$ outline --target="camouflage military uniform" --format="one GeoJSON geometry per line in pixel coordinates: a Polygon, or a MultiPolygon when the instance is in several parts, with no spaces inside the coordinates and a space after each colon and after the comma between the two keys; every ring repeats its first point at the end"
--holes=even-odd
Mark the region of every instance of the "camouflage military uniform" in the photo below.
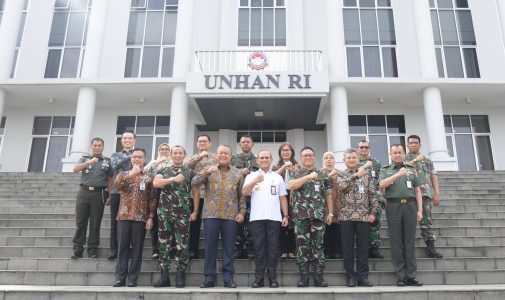
{"type": "Polygon", "coordinates": [[[189,253],[188,249],[189,239],[189,231],[191,208],[190,200],[191,192],[191,180],[196,175],[195,172],[187,167],[173,167],[164,167],[158,170],[157,174],[161,174],[164,179],[182,174],[184,177],[184,181],[180,183],[172,182],[162,188],[157,212],[158,214],[160,249],[160,270],[169,271],[171,263],[169,255],[172,249],[171,241],[173,234],[176,240],[175,259],[178,271],[184,271],[189,261],[189,253]]]}
{"type": "MultiPolygon", "coordinates": [[[[247,207],[246,213],[244,217],[244,222],[241,224],[239,224],[235,241],[235,248],[237,252],[236,258],[247,258],[247,252],[252,255],[253,249],[251,237],[251,233],[249,224],[250,216],[250,196],[246,196],[245,199],[247,207]]],[[[255,156],[252,152],[250,155],[246,155],[243,153],[239,153],[241,154],[234,155],[232,159],[231,164],[232,165],[240,170],[246,167],[251,173],[259,170],[255,156]]]]}
{"type": "Polygon", "coordinates": [[[366,161],[371,161],[373,164],[371,168],[367,168],[367,174],[370,174],[375,184],[378,204],[378,208],[375,215],[375,222],[370,225],[370,234],[369,249],[378,249],[380,246],[380,233],[381,223],[382,209],[384,205],[383,197],[381,189],[378,186],[378,180],[381,167],[381,162],[374,158],[369,157],[367,158],[360,158],[360,162],[358,164],[358,168],[362,166],[368,162],[366,161]]]}
{"type": "MultiPolygon", "coordinates": [[[[420,186],[423,202],[422,200],[423,210],[423,217],[420,222],[421,236],[425,242],[431,241],[435,241],[436,237],[433,230],[432,209],[432,197],[434,193],[431,176],[437,174],[436,170],[434,169],[433,162],[429,159],[425,157],[422,161],[418,161],[415,166],[417,171],[420,184],[420,186]]],[[[413,160],[418,156],[408,152],[404,161],[408,162],[413,160]]]]}
{"type": "Polygon", "coordinates": [[[306,267],[309,263],[313,264],[315,268],[324,268],[325,264],[325,258],[323,245],[325,229],[326,205],[326,194],[331,192],[330,182],[328,176],[321,170],[314,169],[308,170],[302,167],[299,171],[290,174],[290,181],[303,177],[315,171],[319,174],[317,179],[308,181],[300,188],[293,191],[294,196],[293,217],[295,226],[296,240],[296,257],[298,268],[306,267]]]}

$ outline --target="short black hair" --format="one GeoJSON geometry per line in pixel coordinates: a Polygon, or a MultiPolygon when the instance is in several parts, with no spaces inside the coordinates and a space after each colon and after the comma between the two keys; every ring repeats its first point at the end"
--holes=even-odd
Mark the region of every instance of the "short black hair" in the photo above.
{"type": "Polygon", "coordinates": [[[306,146],[302,148],[300,152],[300,155],[304,150],[308,150],[312,151],[313,154],[315,154],[315,152],[313,148],[309,146],[306,146]]]}
{"type": "Polygon", "coordinates": [[[185,147],[183,147],[179,145],[174,145],[176,146],[173,146],[171,151],[172,151],[176,148],[181,148],[186,156],[186,152],[184,148],[185,147]]]}
{"type": "Polygon", "coordinates": [[[390,152],[392,148],[395,147],[401,147],[404,152],[405,150],[402,144],[392,144],[390,147],[390,152]]]}
{"type": "Polygon", "coordinates": [[[197,137],[197,142],[199,138],[202,137],[206,137],[210,143],[211,141],[210,135],[209,137],[207,134],[199,134],[197,137]]]}
{"type": "Polygon", "coordinates": [[[133,152],[131,153],[136,152],[138,151],[143,152],[145,158],[146,154],[146,152],[144,148],[135,148],[131,151],[133,152]]]}
{"type": "Polygon", "coordinates": [[[91,140],[91,145],[96,141],[101,142],[103,146],[104,144],[104,140],[102,138],[96,137],[91,140]]]}
{"type": "Polygon", "coordinates": [[[420,144],[421,142],[421,138],[417,135],[412,135],[408,136],[407,140],[407,144],[411,138],[416,139],[417,139],[420,144]]]}
{"type": "Polygon", "coordinates": [[[134,137],[135,139],[136,137],[136,135],[133,130],[125,130],[124,132],[123,130],[122,136],[126,133],[131,133],[134,137]]]}
{"type": "Polygon", "coordinates": [[[241,136],[240,137],[239,141],[241,141],[242,138],[247,138],[251,140],[251,142],[255,143],[254,142],[254,140],[252,136],[248,134],[245,134],[241,136]]]}
{"type": "Polygon", "coordinates": [[[365,140],[367,139],[363,139],[359,141],[356,145],[357,148],[360,143],[365,143],[369,144],[369,141],[365,140]]]}

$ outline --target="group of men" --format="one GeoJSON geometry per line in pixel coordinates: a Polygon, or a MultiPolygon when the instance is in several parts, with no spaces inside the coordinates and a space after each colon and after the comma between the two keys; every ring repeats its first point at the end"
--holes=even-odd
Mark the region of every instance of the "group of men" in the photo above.
{"type": "Polygon", "coordinates": [[[421,224],[422,236],[427,245],[427,256],[441,258],[434,246],[435,237],[432,228],[431,205],[439,206],[440,198],[437,176],[432,161],[420,154],[421,138],[416,135],[408,136],[407,143],[409,151],[407,156],[402,145],[396,144],[390,146],[391,164],[381,167],[381,163],[370,157],[370,145],[365,139],[356,148],[346,150],[343,159],[346,169],[338,172],[330,177],[316,167],[315,152],[311,147],[304,147],[300,153],[300,168],[286,179],[271,170],[273,158],[269,151],[262,150],[255,156],[252,151],[254,143],[251,136],[242,136],[239,145],[243,153],[233,155],[230,146],[218,145],[216,153],[210,152],[211,140],[206,134],[198,136],[196,145],[199,152],[186,161],[186,151],[182,146],[174,145],[170,153],[171,164],[163,164],[152,174],[145,170],[146,154],[144,149],[135,148],[135,133],[126,130],[121,137],[122,151],[113,153],[110,159],[103,157],[104,141],[95,137],[91,143],[91,154],[83,156],[73,170],[82,173],[81,181],[76,203],[76,231],[73,241],[73,258],[82,258],[89,219],[88,257],[96,259],[98,252],[100,224],[105,206],[110,204],[111,216],[110,247],[107,259],[117,259],[114,287],[136,287],[142,261],[142,250],[146,232],[157,222],[159,230],[159,280],[153,283],[154,287],[171,287],[169,271],[171,265],[170,252],[174,251],[176,268],[175,287],[185,287],[185,273],[189,260],[198,257],[200,224],[203,218],[205,239],[204,279],[200,287],[207,288],[216,286],[216,261],[219,235],[222,241],[222,276],[225,287],[234,288],[234,258],[254,258],[256,264],[255,279],[251,286],[255,288],[264,286],[265,272],[270,287],[278,287],[277,268],[280,228],[293,222],[296,236],[296,263],[300,272],[299,287],[309,286],[310,265],[314,268],[314,285],[320,287],[329,286],[323,276],[325,257],[323,244],[325,228],[336,218],[340,224],[344,268],[347,275],[347,286],[373,286],[368,280],[368,257],[379,258],[381,210],[386,211],[394,270],[398,278],[397,286],[417,286],[422,285],[416,278],[415,237],[417,222],[421,224]],[[338,212],[334,210],[335,204],[332,195],[332,185],[340,191],[338,212]],[[355,268],[354,246],[356,242],[357,263],[355,268]],[[160,189],[159,199],[154,189],[160,189]],[[292,202],[287,200],[292,192],[292,202]]]}

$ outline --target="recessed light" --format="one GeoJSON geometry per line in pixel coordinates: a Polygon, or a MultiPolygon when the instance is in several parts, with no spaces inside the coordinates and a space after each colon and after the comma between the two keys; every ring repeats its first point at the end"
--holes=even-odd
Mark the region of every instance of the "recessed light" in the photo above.
{"type": "Polygon", "coordinates": [[[264,111],[258,111],[260,110],[254,112],[255,117],[263,117],[264,115],[264,111]]]}

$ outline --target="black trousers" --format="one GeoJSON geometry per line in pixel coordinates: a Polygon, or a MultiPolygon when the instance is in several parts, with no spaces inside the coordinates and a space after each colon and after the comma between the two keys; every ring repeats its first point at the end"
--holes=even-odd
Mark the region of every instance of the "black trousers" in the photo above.
{"type": "MultiPolygon", "coordinates": [[[[155,213],[153,219],[153,225],[150,231],[151,237],[152,254],[153,253],[159,253],[159,244],[160,246],[158,235],[159,228],[158,221],[157,210],[156,208],[155,213]]],[[[159,205],[159,201],[160,197],[161,189],[156,189],[157,201],[157,208],[159,205]]]]}
{"type": "Polygon", "coordinates": [[[124,221],[120,220],[118,223],[118,242],[119,246],[118,253],[118,258],[115,272],[116,280],[125,281],[128,275],[128,281],[136,283],[141,269],[142,259],[142,253],[144,241],[146,233],[146,228],[145,230],[146,223],[138,221],[124,221]],[[130,247],[132,248],[130,265],[128,267],[128,254],[130,247]]]}
{"type": "Polygon", "coordinates": [[[340,224],[336,223],[332,223],[331,225],[326,225],[326,228],[324,238],[324,250],[326,258],[337,255],[341,255],[342,253],[341,237],[340,224]]]}
{"type": "Polygon", "coordinates": [[[285,227],[281,227],[280,229],[279,240],[280,252],[283,253],[294,253],[295,251],[295,237],[294,228],[285,227]]]}
{"type": "MultiPolygon", "coordinates": [[[[198,212],[198,216],[196,220],[190,222],[190,230],[189,247],[189,251],[194,253],[198,255],[199,253],[199,245],[200,235],[202,220],[201,215],[202,217],[202,210],[204,203],[204,199],[200,197],[200,203],[198,212]]],[[[191,200],[191,205],[192,213],[194,210],[193,203],[191,200]]]]}
{"type": "Polygon", "coordinates": [[[347,274],[347,278],[355,278],[359,280],[367,279],[369,271],[368,260],[369,229],[369,225],[367,222],[351,221],[341,221],[340,225],[342,240],[342,251],[344,262],[344,269],[347,274]],[[354,243],[356,241],[357,264],[355,269],[354,243]]]}
{"type": "Polygon", "coordinates": [[[280,222],[269,220],[256,220],[249,223],[252,234],[251,236],[253,244],[255,256],[255,263],[256,267],[255,272],[255,278],[259,281],[263,280],[265,271],[267,272],[267,275],[270,280],[276,280],[276,272],[278,257],[278,241],[279,243],[280,222]]]}
{"type": "Polygon", "coordinates": [[[110,250],[111,254],[117,254],[118,248],[117,226],[117,223],[116,218],[119,210],[120,198],[120,194],[118,193],[111,193],[110,197],[111,197],[110,207],[111,217],[110,215],[111,220],[110,237],[110,250]]]}

